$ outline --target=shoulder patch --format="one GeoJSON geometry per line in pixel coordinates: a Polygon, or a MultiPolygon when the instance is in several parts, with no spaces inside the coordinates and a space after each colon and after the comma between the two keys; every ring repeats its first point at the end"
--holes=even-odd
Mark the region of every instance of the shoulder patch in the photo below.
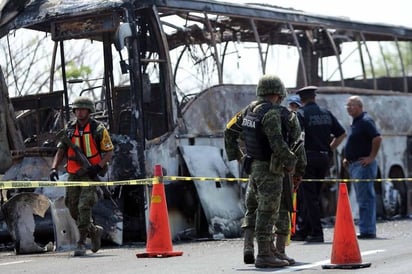
{"type": "Polygon", "coordinates": [[[226,128],[229,129],[236,123],[240,114],[240,112],[239,112],[235,114],[228,123],[227,122],[226,128]]]}

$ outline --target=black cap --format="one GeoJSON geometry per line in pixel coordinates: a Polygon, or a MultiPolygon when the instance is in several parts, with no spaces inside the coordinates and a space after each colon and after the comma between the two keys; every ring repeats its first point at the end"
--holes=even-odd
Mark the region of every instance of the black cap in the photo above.
{"type": "Polygon", "coordinates": [[[316,93],[315,91],[319,88],[316,86],[307,86],[302,88],[295,92],[300,96],[311,96],[316,95],[316,93]]]}

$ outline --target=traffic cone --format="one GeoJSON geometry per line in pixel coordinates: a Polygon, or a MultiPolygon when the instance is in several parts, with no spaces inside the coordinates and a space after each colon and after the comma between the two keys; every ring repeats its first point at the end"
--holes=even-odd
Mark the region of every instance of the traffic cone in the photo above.
{"type": "Polygon", "coordinates": [[[372,263],[362,263],[362,261],[356,235],[354,222],[352,216],[347,187],[345,183],[340,183],[339,188],[339,193],[337,205],[337,209],[333,242],[331,258],[331,264],[326,265],[322,265],[322,269],[350,269],[370,267],[372,263]]]}
{"type": "Polygon", "coordinates": [[[149,226],[147,236],[146,253],[138,253],[135,255],[139,258],[156,257],[163,257],[180,256],[184,253],[180,251],[173,251],[170,228],[169,223],[168,212],[163,181],[163,174],[161,165],[155,165],[154,170],[154,178],[151,199],[151,203],[149,215],[149,226]]]}

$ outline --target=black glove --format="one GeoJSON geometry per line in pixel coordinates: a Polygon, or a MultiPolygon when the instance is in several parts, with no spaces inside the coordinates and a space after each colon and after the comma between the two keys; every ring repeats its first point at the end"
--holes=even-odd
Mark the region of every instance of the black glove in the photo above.
{"type": "Polygon", "coordinates": [[[93,165],[87,168],[87,172],[90,178],[93,179],[94,179],[101,170],[103,168],[100,165],[96,164],[97,165],[93,165]]]}
{"type": "Polygon", "coordinates": [[[49,177],[51,181],[55,181],[59,180],[59,178],[57,170],[54,168],[52,169],[51,170],[49,176],[49,177]]]}

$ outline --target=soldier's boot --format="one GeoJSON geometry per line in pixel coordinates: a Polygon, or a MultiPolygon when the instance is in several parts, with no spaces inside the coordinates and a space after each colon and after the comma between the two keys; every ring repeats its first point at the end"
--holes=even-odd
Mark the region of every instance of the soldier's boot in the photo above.
{"type": "Polygon", "coordinates": [[[286,235],[280,235],[278,234],[276,238],[276,246],[272,243],[271,250],[274,255],[278,258],[282,260],[286,260],[289,264],[290,265],[292,265],[296,263],[296,261],[292,258],[286,255],[285,250],[286,245],[287,237],[286,235]]]}
{"type": "Polygon", "coordinates": [[[257,257],[255,261],[255,267],[258,268],[272,268],[281,267],[289,265],[289,264],[286,260],[282,260],[274,256],[272,252],[270,250],[270,241],[258,241],[258,253],[257,257]]]}
{"type": "Polygon", "coordinates": [[[100,249],[101,245],[101,238],[103,233],[103,229],[102,227],[97,225],[91,224],[89,227],[89,234],[91,241],[91,250],[94,254],[95,253],[100,249]]]}
{"type": "Polygon", "coordinates": [[[74,256],[85,256],[86,252],[86,240],[88,232],[88,230],[86,229],[79,229],[80,238],[79,239],[77,243],[77,247],[76,248],[74,251],[74,256]]]}
{"type": "Polygon", "coordinates": [[[244,231],[244,242],[243,255],[243,259],[245,264],[252,264],[255,262],[254,251],[254,229],[250,228],[246,228],[244,231]]]}

